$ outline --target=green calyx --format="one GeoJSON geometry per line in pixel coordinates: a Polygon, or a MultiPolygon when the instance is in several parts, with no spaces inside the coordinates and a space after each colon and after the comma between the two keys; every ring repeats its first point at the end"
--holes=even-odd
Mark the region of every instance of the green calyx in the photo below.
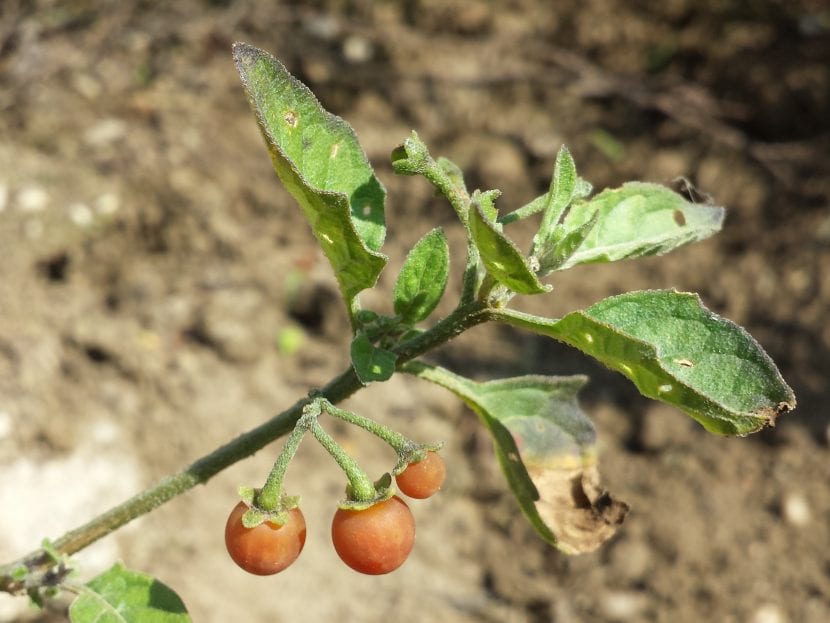
{"type": "Polygon", "coordinates": [[[300,496],[291,496],[282,494],[273,508],[263,508],[259,500],[262,489],[243,486],[237,490],[242,501],[250,508],[243,514],[242,521],[243,526],[250,529],[254,528],[267,521],[278,526],[284,525],[291,510],[298,507],[300,503],[300,496]]]}

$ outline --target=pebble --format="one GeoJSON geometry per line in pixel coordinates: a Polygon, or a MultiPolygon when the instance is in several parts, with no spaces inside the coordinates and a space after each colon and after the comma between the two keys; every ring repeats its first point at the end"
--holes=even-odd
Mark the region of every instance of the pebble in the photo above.
{"type": "Polygon", "coordinates": [[[80,203],[72,203],[68,209],[70,218],[74,223],[80,227],[85,227],[91,224],[93,220],[93,212],[86,204],[80,203]]]}
{"type": "Polygon", "coordinates": [[[36,186],[23,188],[17,195],[17,202],[20,210],[26,212],[38,212],[45,209],[49,201],[49,195],[43,188],[36,186]]]}
{"type": "Polygon", "coordinates": [[[634,592],[615,591],[607,594],[601,599],[601,608],[606,617],[613,620],[622,621],[638,618],[646,608],[647,604],[647,599],[645,595],[634,592]]]}
{"type": "Polygon", "coordinates": [[[342,50],[346,60],[353,63],[363,63],[371,59],[374,54],[374,48],[372,42],[364,37],[355,35],[351,35],[344,40],[342,50]]]}
{"type": "Polygon", "coordinates": [[[750,623],[786,623],[786,618],[780,607],[774,604],[768,604],[763,605],[758,608],[750,619],[750,623]]]}
{"type": "Polygon", "coordinates": [[[121,205],[121,201],[118,195],[114,193],[105,193],[96,198],[94,205],[95,210],[98,214],[106,216],[111,215],[118,211],[121,205]]]}
{"type": "Polygon", "coordinates": [[[115,118],[107,118],[98,122],[87,130],[84,136],[85,142],[92,147],[104,147],[111,144],[124,137],[127,132],[127,125],[123,120],[115,118]]]}
{"type": "Polygon", "coordinates": [[[806,498],[801,493],[789,493],[784,498],[782,504],[782,513],[786,521],[795,526],[800,527],[806,526],[811,521],[811,512],[809,504],[806,498]]]}

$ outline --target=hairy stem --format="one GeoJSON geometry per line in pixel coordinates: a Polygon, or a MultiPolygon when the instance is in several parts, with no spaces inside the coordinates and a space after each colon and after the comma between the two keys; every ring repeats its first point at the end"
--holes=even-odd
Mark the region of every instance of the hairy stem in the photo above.
{"type": "Polygon", "coordinates": [[[322,427],[316,419],[311,424],[311,431],[317,440],[337,463],[347,476],[350,488],[350,499],[361,502],[366,502],[372,500],[376,497],[375,487],[370,479],[353,458],[346,453],[337,443],[322,427]]]}
{"type": "Polygon", "coordinates": [[[410,440],[403,435],[369,418],[356,413],[341,409],[329,403],[322,406],[323,410],[337,418],[359,427],[371,433],[387,443],[400,455],[418,445],[410,440]]]}

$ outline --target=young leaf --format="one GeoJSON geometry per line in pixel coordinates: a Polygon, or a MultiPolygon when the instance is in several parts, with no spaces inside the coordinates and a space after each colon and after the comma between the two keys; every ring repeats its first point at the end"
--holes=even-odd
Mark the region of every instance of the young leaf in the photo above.
{"type": "Polygon", "coordinates": [[[354,369],[360,381],[365,384],[375,381],[386,381],[394,374],[396,363],[396,355],[390,351],[375,346],[364,333],[357,333],[351,344],[351,357],[354,369]]]}
{"type": "Polygon", "coordinates": [[[534,239],[533,253],[544,247],[552,235],[560,220],[562,215],[572,200],[578,179],[575,164],[569,150],[563,145],[558,152],[549,191],[547,195],[547,203],[540,227],[534,239]]]}
{"type": "Polygon", "coordinates": [[[280,180],[301,206],[334,271],[349,308],[357,293],[375,284],[387,258],[378,252],[385,237],[384,207],[385,191],[375,175],[351,128],[345,121],[323,109],[309,89],[295,78],[270,54],[244,43],[236,43],[233,49],[235,62],[280,180]]]}
{"type": "Polygon", "coordinates": [[[501,224],[496,221],[498,215],[498,211],[495,205],[495,201],[502,195],[501,191],[497,189],[494,189],[485,191],[475,190],[471,197],[471,202],[477,203],[486,219],[491,222],[494,222],[495,229],[500,232],[502,231],[501,224]]]}
{"type": "Polygon", "coordinates": [[[567,553],[582,553],[592,551],[613,535],[628,510],[624,503],[613,499],[599,488],[595,429],[578,405],[576,395],[587,379],[583,376],[561,377],[528,376],[478,383],[440,368],[420,363],[409,363],[405,370],[444,387],[461,397],[480,418],[493,436],[497,457],[508,482],[526,517],[544,540],[567,553]]]}
{"type": "Polygon", "coordinates": [[[577,228],[566,232],[565,228],[554,229],[552,240],[548,243],[550,247],[548,251],[539,258],[539,275],[546,275],[558,269],[572,256],[585,240],[599,220],[599,213],[595,212],[590,219],[577,228]]]}
{"type": "Polygon", "coordinates": [[[773,423],[779,415],[795,408],[795,396],[768,355],[744,329],[704,308],[696,294],[667,291],[639,291],[608,298],[584,310],[573,312],[556,321],[508,310],[495,310],[496,315],[507,323],[536,331],[572,345],[631,379],[643,395],[675,406],[695,419],[708,431],[720,434],[746,435],[773,423]]]}
{"type": "Polygon", "coordinates": [[[397,280],[393,292],[395,313],[399,315],[403,323],[414,324],[427,318],[439,302],[444,292],[449,274],[449,249],[445,235],[441,229],[434,229],[423,237],[408,254],[397,280]]]}
{"type": "MultiPolygon", "coordinates": [[[[422,175],[435,163],[430,155],[426,146],[421,140],[416,132],[412,131],[409,137],[406,138],[403,143],[394,149],[390,156],[394,172],[399,175],[422,175]]],[[[442,166],[442,170],[446,171],[442,166]]]]}
{"type": "Polygon", "coordinates": [[[164,584],[149,575],[127,569],[120,563],[116,563],[112,568],[90,581],[69,607],[69,619],[74,623],[189,623],[191,620],[183,603],[176,593],[164,584]]]}
{"type": "Polygon", "coordinates": [[[469,224],[472,237],[479,251],[482,260],[489,273],[500,283],[520,294],[535,294],[548,292],[551,288],[540,283],[536,275],[529,267],[525,258],[515,244],[507,238],[496,228],[496,224],[486,218],[479,205],[473,205],[469,212],[469,224]]]}
{"type": "Polygon", "coordinates": [[[576,231],[598,213],[598,222],[576,251],[560,266],[560,270],[584,263],[611,262],[629,258],[666,253],[680,246],[706,238],[720,230],[724,216],[724,208],[691,203],[678,194],[665,187],[656,184],[629,182],[618,189],[606,190],[589,201],[574,203],[561,225],[566,233],[576,231]]]}

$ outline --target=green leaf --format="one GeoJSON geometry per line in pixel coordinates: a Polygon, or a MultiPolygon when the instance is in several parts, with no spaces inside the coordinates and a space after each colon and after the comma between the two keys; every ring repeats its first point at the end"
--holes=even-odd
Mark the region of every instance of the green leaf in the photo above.
{"type": "Polygon", "coordinates": [[[574,203],[561,225],[566,233],[577,231],[598,212],[598,222],[580,246],[559,269],[565,269],[578,264],[616,261],[629,258],[664,254],[680,246],[709,237],[721,229],[724,216],[724,208],[688,202],[680,195],[661,185],[637,182],[629,182],[618,189],[606,190],[589,201],[574,203]]]}
{"type": "Polygon", "coordinates": [[[365,334],[358,332],[351,344],[351,357],[354,369],[360,381],[365,384],[375,381],[386,381],[394,374],[397,356],[392,352],[375,346],[365,334]]]}
{"type": "MultiPolygon", "coordinates": [[[[391,160],[394,172],[399,175],[424,175],[429,168],[435,164],[426,146],[421,140],[416,132],[413,130],[400,146],[396,147],[391,154],[391,160]]],[[[444,175],[450,176],[448,170],[445,165],[440,167],[444,175]]]]}
{"type": "Polygon", "coordinates": [[[533,254],[537,255],[536,250],[544,247],[552,235],[566,209],[572,200],[578,179],[575,164],[569,150],[563,145],[558,152],[549,191],[546,198],[545,212],[539,229],[534,239],[533,254]]]}
{"type": "Polygon", "coordinates": [[[744,329],[704,308],[696,294],[667,291],[641,291],[608,298],[584,310],[571,313],[556,321],[508,310],[495,310],[496,316],[507,323],[536,331],[572,345],[631,379],[643,395],[675,406],[695,419],[708,431],[719,434],[746,435],[773,423],[779,415],[796,407],[795,396],[768,355],[744,329]]]}
{"type": "Polygon", "coordinates": [[[353,301],[359,291],[373,286],[388,259],[378,252],[385,237],[384,209],[385,191],[375,175],[351,128],[345,121],[323,109],[309,89],[290,74],[283,65],[268,53],[243,43],[236,43],[233,48],[235,61],[279,178],[301,207],[333,268],[342,292],[351,311],[353,301]]]}
{"type": "Polygon", "coordinates": [[[501,224],[497,222],[498,211],[495,205],[495,201],[502,195],[501,191],[497,189],[494,189],[485,191],[475,190],[471,197],[471,202],[476,203],[481,209],[482,213],[488,221],[494,222],[494,226],[497,231],[502,231],[501,224]]]}
{"type": "Polygon", "coordinates": [[[454,374],[442,368],[411,362],[403,369],[450,390],[463,399],[480,418],[493,437],[497,457],[511,489],[528,520],[544,540],[568,553],[590,552],[612,536],[627,511],[626,504],[614,500],[598,486],[596,435],[593,425],[581,410],[575,397],[587,379],[583,376],[561,377],[526,376],[479,383],[454,374]]]}
{"type": "Polygon", "coordinates": [[[405,324],[414,324],[427,318],[440,301],[445,289],[449,273],[449,247],[443,231],[436,228],[424,236],[408,254],[397,280],[393,292],[395,313],[399,315],[405,324]]]}
{"type": "Polygon", "coordinates": [[[567,231],[563,228],[559,228],[553,232],[553,239],[549,242],[550,248],[539,260],[540,267],[539,274],[546,275],[553,271],[558,270],[576,251],[583,243],[599,220],[599,213],[595,212],[590,219],[574,230],[567,231]]]}
{"type": "Polygon", "coordinates": [[[164,584],[149,575],[127,569],[121,563],[117,563],[107,571],[90,581],[69,608],[70,621],[74,623],[187,623],[191,620],[183,603],[176,593],[164,584]]]}
{"type": "Polygon", "coordinates": [[[535,294],[548,292],[551,288],[540,283],[537,277],[528,265],[527,261],[515,244],[501,233],[494,222],[487,219],[479,205],[473,204],[470,214],[469,224],[472,237],[479,251],[482,260],[489,273],[500,283],[520,294],[535,294]]]}

